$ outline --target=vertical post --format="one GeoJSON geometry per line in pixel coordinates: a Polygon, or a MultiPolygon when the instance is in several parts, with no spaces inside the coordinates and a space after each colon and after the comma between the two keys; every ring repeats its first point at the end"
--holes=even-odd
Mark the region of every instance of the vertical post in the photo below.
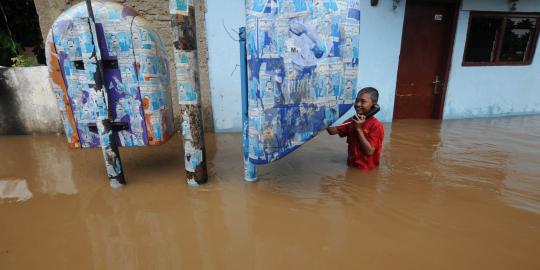
{"type": "Polygon", "coordinates": [[[96,121],[97,129],[100,139],[100,144],[104,158],[109,181],[111,187],[116,188],[123,186],[126,182],[125,181],[118,148],[116,144],[115,137],[111,128],[111,114],[108,108],[107,93],[103,81],[104,77],[103,70],[103,66],[95,24],[95,20],[92,8],[91,0],[86,0],[86,4],[89,17],[89,22],[94,45],[92,58],[94,56],[96,67],[86,67],[89,71],[90,75],[93,72],[94,85],[93,86],[94,90],[91,95],[91,99],[95,106],[96,112],[96,121]]]}
{"type": "Polygon", "coordinates": [[[195,10],[191,1],[184,0],[180,1],[174,0],[170,0],[169,4],[171,17],[171,21],[177,84],[180,108],[182,133],[184,140],[185,167],[187,184],[191,186],[197,186],[206,182],[208,178],[207,172],[203,125],[201,105],[201,99],[198,73],[199,73],[197,57],[197,45],[195,19],[195,10]]]}
{"type": "Polygon", "coordinates": [[[245,27],[240,27],[239,30],[240,59],[241,87],[242,108],[243,138],[243,150],[245,181],[257,181],[256,170],[256,165],[249,161],[249,128],[248,105],[248,86],[247,77],[246,42],[246,34],[245,27]]]}

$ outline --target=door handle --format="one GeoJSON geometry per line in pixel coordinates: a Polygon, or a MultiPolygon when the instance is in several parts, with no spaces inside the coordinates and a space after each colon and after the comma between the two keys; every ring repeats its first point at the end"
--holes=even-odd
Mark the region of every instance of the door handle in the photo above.
{"type": "Polygon", "coordinates": [[[433,92],[435,96],[436,95],[439,94],[439,89],[441,82],[439,76],[440,75],[436,75],[435,81],[432,82],[434,86],[433,92]]]}

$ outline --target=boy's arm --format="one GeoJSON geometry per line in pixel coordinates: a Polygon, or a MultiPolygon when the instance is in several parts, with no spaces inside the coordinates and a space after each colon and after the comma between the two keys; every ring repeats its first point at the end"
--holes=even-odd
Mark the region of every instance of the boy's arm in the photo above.
{"type": "Polygon", "coordinates": [[[336,127],[332,126],[330,127],[329,127],[325,130],[327,131],[329,135],[335,135],[339,133],[336,127]]]}
{"type": "Polygon", "coordinates": [[[374,148],[365,136],[361,128],[356,128],[356,132],[358,136],[359,143],[361,150],[365,155],[370,156],[375,152],[375,146],[374,148]]]}
{"type": "Polygon", "coordinates": [[[337,133],[340,137],[344,137],[348,135],[353,125],[351,124],[353,124],[350,119],[347,119],[343,124],[335,126],[331,126],[326,129],[329,135],[336,135],[337,133]]]}
{"type": "Polygon", "coordinates": [[[365,121],[366,117],[363,115],[358,115],[357,119],[353,117],[352,121],[354,121],[354,127],[359,143],[360,148],[363,154],[370,156],[375,152],[375,148],[368,140],[364,134],[362,130],[362,125],[365,121]]]}

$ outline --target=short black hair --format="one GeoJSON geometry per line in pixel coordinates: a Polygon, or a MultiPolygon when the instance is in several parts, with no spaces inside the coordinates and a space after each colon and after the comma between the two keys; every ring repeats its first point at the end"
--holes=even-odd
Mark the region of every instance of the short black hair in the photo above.
{"type": "Polygon", "coordinates": [[[366,93],[369,94],[372,100],[373,104],[377,104],[378,103],[379,93],[377,89],[373,87],[366,87],[364,88],[363,88],[358,92],[357,97],[358,97],[362,94],[366,93]]]}

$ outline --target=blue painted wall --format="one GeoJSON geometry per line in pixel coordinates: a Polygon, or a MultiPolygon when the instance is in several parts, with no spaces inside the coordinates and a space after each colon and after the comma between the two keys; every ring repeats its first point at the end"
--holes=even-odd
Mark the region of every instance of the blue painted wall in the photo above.
{"type": "MultiPolygon", "coordinates": [[[[380,120],[384,122],[392,122],[398,68],[403,26],[405,6],[405,0],[401,2],[394,11],[392,1],[379,1],[379,5],[375,7],[370,6],[370,1],[365,0],[361,1],[360,40],[360,51],[358,85],[358,89],[369,86],[376,87],[379,91],[379,103],[382,110],[375,116],[380,120]]],[[[352,111],[344,116],[345,119],[353,115],[352,111]]]]}
{"type": "MultiPolygon", "coordinates": [[[[471,11],[469,10],[484,11],[495,11],[508,12],[510,6],[508,0],[462,0],[462,10],[471,11]]],[[[516,12],[540,12],[540,0],[520,0],[516,5],[516,12]]]]}
{"type": "MultiPolygon", "coordinates": [[[[540,58],[539,43],[532,64],[527,66],[500,66],[466,67],[462,66],[462,62],[466,38],[470,10],[481,11],[509,11],[508,0],[464,0],[459,16],[450,75],[448,85],[444,111],[444,119],[454,119],[478,117],[486,117],[508,115],[535,114],[540,113],[540,58]]],[[[540,12],[540,0],[522,0],[517,3],[517,11],[526,12],[540,12]]]]}
{"type": "MultiPolygon", "coordinates": [[[[533,63],[528,66],[466,67],[461,66],[463,55],[469,14],[469,10],[486,11],[508,11],[509,5],[507,0],[463,0],[459,16],[443,118],[447,119],[540,113],[540,51],[537,51],[533,63]]],[[[245,13],[244,0],[207,0],[207,34],[209,53],[209,70],[215,130],[218,132],[241,131],[241,111],[238,43],[230,38],[225,28],[236,38],[236,33],[231,31],[245,25],[245,13]]],[[[377,117],[386,123],[392,121],[396,82],[400,51],[405,7],[405,1],[402,0],[396,10],[392,9],[392,1],[379,1],[378,7],[370,7],[370,1],[362,1],[359,75],[358,88],[372,86],[379,89],[381,110],[377,117]]],[[[517,11],[526,12],[540,12],[540,0],[520,0],[517,4],[517,11]]]]}
{"type": "MultiPolygon", "coordinates": [[[[240,84],[238,43],[230,38],[224,28],[228,29],[235,39],[237,34],[229,29],[237,29],[245,24],[245,11],[244,0],[207,0],[207,12],[206,16],[207,36],[209,55],[209,71],[214,119],[215,132],[241,131],[241,117],[240,84]]],[[[361,2],[361,26],[359,76],[358,87],[373,86],[380,90],[380,102],[382,110],[376,117],[387,122],[392,120],[395,91],[404,12],[404,0],[395,11],[392,6],[392,1],[381,1],[377,7],[371,7],[368,0],[361,2]]]]}
{"type": "Polygon", "coordinates": [[[207,0],[206,30],[208,45],[208,63],[209,69],[210,89],[211,93],[215,132],[241,131],[242,122],[241,119],[241,98],[239,64],[239,46],[237,41],[238,37],[238,28],[245,25],[245,9],[244,0],[207,0]]]}

